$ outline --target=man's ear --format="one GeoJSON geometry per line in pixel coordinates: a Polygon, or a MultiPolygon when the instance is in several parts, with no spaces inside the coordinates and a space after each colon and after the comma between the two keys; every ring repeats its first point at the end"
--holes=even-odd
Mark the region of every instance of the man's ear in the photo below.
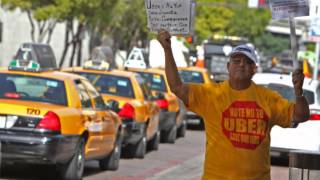
{"type": "Polygon", "coordinates": [[[254,74],[258,72],[257,71],[258,67],[255,65],[253,72],[254,70],[254,74]]]}

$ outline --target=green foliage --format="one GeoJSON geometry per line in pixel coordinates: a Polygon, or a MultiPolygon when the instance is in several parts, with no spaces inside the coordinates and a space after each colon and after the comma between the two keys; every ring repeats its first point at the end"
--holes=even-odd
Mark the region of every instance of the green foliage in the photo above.
{"type": "Polygon", "coordinates": [[[255,37],[254,43],[258,49],[262,51],[266,55],[272,55],[280,53],[283,49],[290,49],[290,39],[286,37],[276,36],[275,36],[270,33],[263,33],[262,35],[256,38],[255,37]]]}
{"type": "Polygon", "coordinates": [[[129,49],[139,40],[145,40],[149,36],[149,32],[147,28],[147,17],[145,8],[144,1],[140,0],[135,0],[127,1],[119,0],[116,5],[112,11],[113,17],[109,25],[107,33],[113,36],[116,42],[121,49],[129,49]]]}
{"type": "Polygon", "coordinates": [[[10,10],[14,10],[18,8],[19,8],[23,11],[31,11],[33,12],[33,16],[37,21],[46,20],[52,17],[52,13],[54,6],[51,6],[54,4],[54,0],[44,0],[46,1],[40,0],[2,0],[1,5],[4,7],[9,9],[10,10]]]}
{"type": "Polygon", "coordinates": [[[212,0],[197,0],[198,7],[197,5],[196,27],[195,27],[199,42],[210,37],[214,34],[239,36],[246,37],[251,40],[254,40],[255,37],[260,35],[264,32],[265,28],[269,21],[271,16],[268,9],[249,9],[247,6],[247,0],[218,0],[213,2],[212,0]]]}

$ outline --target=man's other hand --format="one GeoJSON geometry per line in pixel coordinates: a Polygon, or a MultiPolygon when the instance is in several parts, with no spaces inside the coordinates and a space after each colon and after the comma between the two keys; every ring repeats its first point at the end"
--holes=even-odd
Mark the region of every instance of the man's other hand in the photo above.
{"type": "Polygon", "coordinates": [[[161,29],[158,33],[157,39],[160,43],[164,49],[171,49],[171,39],[170,41],[171,36],[168,31],[167,31],[163,29],[161,29]]]}
{"type": "Polygon", "coordinates": [[[292,80],[294,87],[296,97],[297,96],[302,96],[303,92],[302,88],[304,79],[304,75],[302,71],[302,69],[298,69],[294,71],[292,75],[292,80]]]}

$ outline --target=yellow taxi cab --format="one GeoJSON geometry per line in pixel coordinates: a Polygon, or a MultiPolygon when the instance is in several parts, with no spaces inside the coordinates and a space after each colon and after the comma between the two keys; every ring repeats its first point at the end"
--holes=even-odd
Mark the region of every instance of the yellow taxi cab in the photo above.
{"type": "Polygon", "coordinates": [[[125,156],[129,157],[144,158],[147,149],[157,150],[159,145],[160,138],[159,123],[159,108],[154,101],[152,101],[151,95],[142,77],[138,74],[131,72],[116,70],[110,70],[107,68],[102,68],[104,62],[96,63],[89,61],[85,63],[84,67],[76,67],[64,69],[63,71],[72,72],[86,77],[96,88],[102,95],[106,103],[112,104],[113,108],[118,114],[122,118],[122,122],[124,126],[123,151],[125,156]]]}
{"type": "Polygon", "coordinates": [[[17,162],[43,164],[56,164],[61,174],[62,179],[82,179],[85,160],[98,160],[101,170],[116,170],[119,165],[120,154],[122,138],[121,121],[120,117],[114,112],[107,108],[101,96],[90,82],[84,77],[73,74],[50,70],[41,69],[37,63],[32,61],[27,62],[18,60],[13,60],[8,69],[0,69],[0,141],[2,144],[2,162],[17,162]]]}
{"type": "MultiPolygon", "coordinates": [[[[190,66],[192,67],[179,67],[178,70],[181,78],[183,82],[187,83],[202,84],[210,84],[214,82],[210,79],[210,76],[208,71],[206,68],[196,67],[190,66]]],[[[187,111],[187,119],[188,125],[192,124],[199,125],[203,130],[204,126],[204,123],[201,117],[195,113],[191,111],[187,111]]]]}
{"type": "Polygon", "coordinates": [[[154,96],[156,96],[158,100],[156,101],[161,110],[160,117],[161,141],[169,143],[175,143],[176,137],[184,137],[186,132],[186,122],[185,118],[186,114],[186,109],[182,101],[176,96],[172,93],[169,87],[165,72],[163,69],[155,68],[144,69],[132,68],[126,68],[130,71],[136,72],[142,76],[146,81],[148,86],[151,90],[154,96]]]}
{"type": "Polygon", "coordinates": [[[178,69],[180,76],[182,80],[183,81],[187,83],[205,84],[209,84],[213,82],[210,78],[210,76],[208,70],[205,68],[191,66],[189,67],[179,67],[178,69]]]}

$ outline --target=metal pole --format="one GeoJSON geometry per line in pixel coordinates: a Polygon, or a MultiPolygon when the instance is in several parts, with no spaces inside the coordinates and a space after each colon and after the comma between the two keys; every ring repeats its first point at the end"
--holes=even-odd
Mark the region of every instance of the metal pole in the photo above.
{"type": "Polygon", "coordinates": [[[315,64],[313,72],[313,79],[317,80],[318,78],[318,69],[319,55],[320,51],[319,53],[320,49],[320,42],[317,42],[316,45],[315,56],[316,54],[315,64]]]}
{"type": "Polygon", "coordinates": [[[291,14],[289,18],[290,30],[291,47],[292,53],[292,57],[294,69],[298,69],[299,68],[299,64],[297,58],[297,43],[295,27],[294,17],[291,14]]]}

